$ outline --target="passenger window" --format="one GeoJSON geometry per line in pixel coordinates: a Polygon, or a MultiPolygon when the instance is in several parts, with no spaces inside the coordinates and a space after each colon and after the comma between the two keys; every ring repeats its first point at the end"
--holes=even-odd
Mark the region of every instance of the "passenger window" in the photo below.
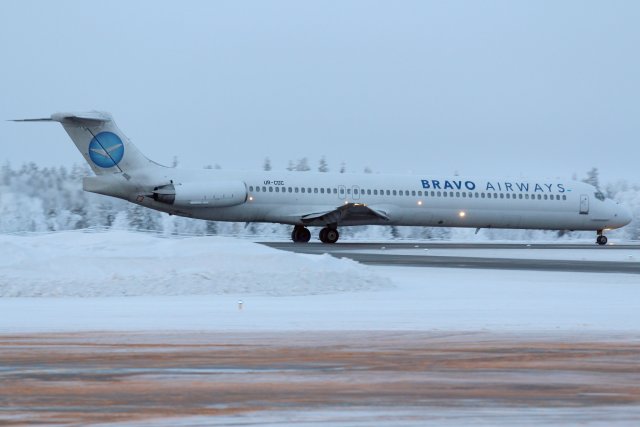
{"type": "Polygon", "coordinates": [[[275,187],[275,192],[279,192],[280,190],[280,188],[279,187],[275,187]]]}
{"type": "Polygon", "coordinates": [[[416,192],[414,189],[411,193],[412,196],[416,196],[416,192]]]}
{"type": "Polygon", "coordinates": [[[266,186],[263,186],[262,188],[262,192],[266,192],[267,191],[266,186]]]}
{"type": "Polygon", "coordinates": [[[386,194],[388,197],[391,193],[390,190],[386,190],[386,194]]]}
{"type": "Polygon", "coordinates": [[[562,200],[566,200],[567,199],[566,195],[563,195],[562,198],[562,200]]]}
{"type": "Polygon", "coordinates": [[[417,192],[418,196],[422,196],[422,191],[418,190],[420,191],[417,192]]]}
{"type": "Polygon", "coordinates": [[[305,189],[303,186],[301,189],[301,193],[305,193],[305,189]]]}
{"type": "Polygon", "coordinates": [[[479,194],[477,191],[475,194],[475,198],[479,198],[479,194]]]}
{"type": "Polygon", "coordinates": [[[446,197],[448,196],[448,193],[447,192],[443,192],[443,196],[446,197]]]}
{"type": "Polygon", "coordinates": [[[314,188],[314,193],[317,194],[318,192],[318,188],[314,188]]]}
{"type": "Polygon", "coordinates": [[[465,198],[467,197],[467,193],[466,192],[462,192],[462,197],[465,198]]]}
{"type": "Polygon", "coordinates": [[[525,194],[525,199],[529,199],[529,194],[525,194]]]}
{"type": "Polygon", "coordinates": [[[439,190],[437,193],[438,198],[439,197],[441,197],[441,193],[439,190]]]}
{"type": "Polygon", "coordinates": [[[322,188],[320,190],[321,194],[324,194],[325,190],[326,189],[322,188]]]}
{"type": "Polygon", "coordinates": [[[547,201],[548,197],[545,193],[544,198],[545,201],[546,199],[547,201]]]}
{"type": "Polygon", "coordinates": [[[254,190],[253,186],[250,186],[249,189],[249,191],[253,192],[254,190]]]}
{"type": "MultiPolygon", "coordinates": [[[[435,197],[435,192],[433,191],[431,191],[431,196],[434,197],[435,197]]],[[[438,192],[438,197],[440,195],[438,192]]]]}
{"type": "Polygon", "coordinates": [[[334,188],[333,191],[334,194],[338,194],[336,193],[338,192],[336,188],[334,188]]]}
{"type": "Polygon", "coordinates": [[[369,188],[367,191],[367,195],[371,195],[372,193],[372,192],[369,188]]]}
{"type": "Polygon", "coordinates": [[[481,198],[485,198],[485,193],[481,193],[481,198]]]}
{"type": "Polygon", "coordinates": [[[295,187],[295,193],[298,193],[299,192],[299,188],[297,187],[295,187]]]}
{"type": "Polygon", "coordinates": [[[456,197],[460,197],[460,192],[456,192],[456,197]]]}
{"type": "Polygon", "coordinates": [[[312,188],[307,188],[308,192],[308,193],[312,193],[312,188]]]}
{"type": "Polygon", "coordinates": [[[351,189],[347,189],[347,195],[351,195],[351,189]]]}
{"type": "Polygon", "coordinates": [[[395,197],[397,195],[397,191],[395,190],[393,190],[392,193],[395,197]]]}
{"type": "Polygon", "coordinates": [[[377,195],[378,194],[378,190],[374,189],[373,192],[374,195],[377,195]]]}
{"type": "Polygon", "coordinates": [[[539,200],[543,199],[542,198],[542,197],[539,193],[537,196],[538,201],[539,200]]]}
{"type": "Polygon", "coordinates": [[[506,195],[507,200],[508,199],[510,199],[510,195],[508,192],[506,195]]]}
{"type": "Polygon", "coordinates": [[[345,191],[344,188],[340,188],[339,192],[340,190],[340,195],[344,195],[345,191]]]}

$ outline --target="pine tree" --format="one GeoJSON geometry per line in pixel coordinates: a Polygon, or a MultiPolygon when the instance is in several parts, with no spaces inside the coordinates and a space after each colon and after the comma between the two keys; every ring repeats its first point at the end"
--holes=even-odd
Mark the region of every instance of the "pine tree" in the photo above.
{"type": "Polygon", "coordinates": [[[308,160],[305,156],[304,158],[299,159],[295,169],[298,171],[308,171],[312,168],[309,167],[308,160]]]}
{"type": "Polygon", "coordinates": [[[319,161],[318,171],[321,172],[328,172],[329,170],[327,162],[324,156],[319,161]]]}
{"type": "Polygon", "coordinates": [[[593,187],[599,188],[599,173],[597,168],[593,167],[590,171],[587,172],[587,177],[581,181],[589,184],[595,186],[593,187]]]}

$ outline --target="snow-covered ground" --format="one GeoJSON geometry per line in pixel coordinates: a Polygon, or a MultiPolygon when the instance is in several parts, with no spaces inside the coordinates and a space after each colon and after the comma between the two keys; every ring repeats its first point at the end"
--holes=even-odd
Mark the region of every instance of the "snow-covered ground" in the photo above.
{"type": "Polygon", "coordinates": [[[391,286],[390,280],[353,261],[334,258],[328,255],[314,256],[283,252],[244,240],[224,237],[199,237],[165,238],[157,235],[124,231],[92,232],[67,231],[57,233],[22,236],[0,235],[0,246],[3,254],[0,258],[0,297],[82,297],[210,295],[239,294],[282,296],[289,295],[311,295],[341,292],[382,289],[391,286]]]}
{"type": "Polygon", "coordinates": [[[99,330],[431,330],[560,330],[571,331],[640,330],[640,279],[639,275],[392,267],[367,267],[346,259],[337,259],[324,255],[303,255],[280,251],[242,240],[216,237],[166,238],[128,232],[83,233],[79,231],[27,236],[0,236],[0,314],[0,332],[99,330]]]}

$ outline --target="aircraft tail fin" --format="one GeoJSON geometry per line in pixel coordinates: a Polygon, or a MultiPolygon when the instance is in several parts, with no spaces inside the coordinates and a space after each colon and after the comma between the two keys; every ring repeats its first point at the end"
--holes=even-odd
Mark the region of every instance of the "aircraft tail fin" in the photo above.
{"type": "Polygon", "coordinates": [[[109,113],[93,111],[84,113],[54,113],[49,118],[23,119],[13,121],[26,122],[54,121],[61,123],[63,127],[75,144],[96,175],[129,172],[146,168],[160,166],[144,156],[119,129],[109,113]]]}

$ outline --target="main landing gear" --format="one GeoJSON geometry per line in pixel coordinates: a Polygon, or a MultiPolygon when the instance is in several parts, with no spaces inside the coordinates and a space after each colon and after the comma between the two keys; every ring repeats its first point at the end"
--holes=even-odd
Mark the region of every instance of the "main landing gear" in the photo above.
{"type": "Polygon", "coordinates": [[[597,230],[597,236],[596,243],[599,245],[606,245],[608,240],[606,236],[604,235],[603,234],[603,230],[597,230]]]}
{"type": "Polygon", "coordinates": [[[332,244],[337,242],[339,238],[339,233],[336,228],[324,227],[326,228],[322,228],[319,234],[319,237],[322,243],[325,243],[332,244]]]}
{"type": "Polygon", "coordinates": [[[292,241],[296,243],[306,243],[310,241],[311,235],[310,231],[305,227],[301,226],[295,226],[292,232],[291,237],[292,241]]]}
{"type": "MultiPolygon", "coordinates": [[[[294,227],[291,236],[292,241],[296,243],[306,243],[310,241],[311,235],[310,231],[306,227],[298,225],[294,227]]],[[[330,227],[325,227],[321,229],[319,234],[319,238],[322,243],[332,244],[337,242],[339,238],[339,233],[336,228],[330,227]]]]}

